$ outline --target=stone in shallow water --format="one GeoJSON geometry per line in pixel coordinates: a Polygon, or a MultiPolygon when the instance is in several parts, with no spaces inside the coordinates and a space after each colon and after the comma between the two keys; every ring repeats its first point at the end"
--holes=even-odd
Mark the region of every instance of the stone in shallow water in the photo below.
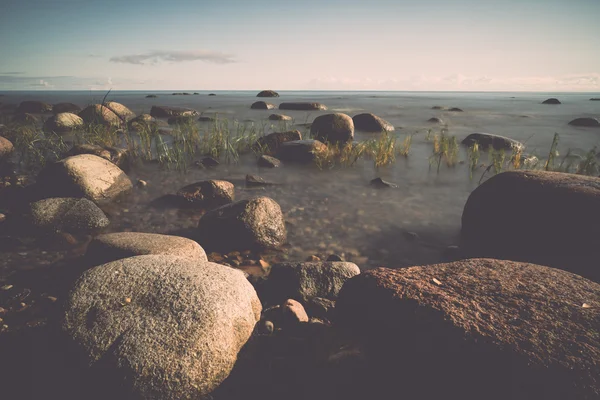
{"type": "Polygon", "coordinates": [[[558,99],[554,98],[550,98],[543,101],[542,104],[553,104],[551,105],[561,104],[561,103],[558,99]]]}
{"type": "Polygon", "coordinates": [[[277,92],[270,90],[263,90],[257,94],[257,97],[279,97],[279,95],[277,92]]]}
{"type": "Polygon", "coordinates": [[[311,136],[325,143],[340,144],[344,144],[352,140],[354,136],[354,123],[351,117],[342,113],[336,113],[332,114],[328,114],[317,117],[313,122],[311,126],[311,136]]]}
{"type": "Polygon", "coordinates": [[[472,133],[462,140],[462,144],[470,146],[476,143],[484,150],[491,147],[497,150],[505,149],[506,150],[521,149],[525,146],[523,144],[513,139],[502,136],[486,133],[472,133]]]}
{"type": "Polygon", "coordinates": [[[182,188],[177,192],[177,196],[183,200],[183,205],[202,208],[207,207],[218,207],[232,202],[235,197],[235,190],[234,185],[230,182],[222,180],[209,180],[193,183],[182,188]]]}
{"type": "Polygon", "coordinates": [[[379,177],[370,181],[371,185],[377,188],[396,188],[399,186],[397,185],[386,181],[379,177]]]}
{"type": "Polygon", "coordinates": [[[600,127],[600,119],[596,118],[586,117],[582,118],[578,118],[573,120],[568,123],[569,125],[585,127],[600,127]]]}
{"type": "Polygon", "coordinates": [[[277,159],[277,158],[266,155],[263,155],[258,158],[257,164],[259,167],[272,168],[280,167],[282,162],[277,159]]]}
{"type": "Polygon", "coordinates": [[[261,101],[257,101],[251,105],[251,109],[257,109],[266,110],[275,109],[276,107],[275,105],[261,101]]]}
{"type": "Polygon", "coordinates": [[[108,226],[110,222],[104,213],[96,204],[89,200],[84,198],[47,198],[30,204],[28,213],[30,222],[34,229],[44,232],[94,233],[108,226]]]}
{"type": "Polygon", "coordinates": [[[368,132],[381,132],[388,131],[386,132],[394,131],[394,126],[387,121],[371,113],[363,113],[357,115],[352,118],[356,129],[368,132]]]}
{"type": "Polygon", "coordinates": [[[302,111],[317,110],[327,110],[326,106],[322,104],[313,102],[290,102],[288,103],[282,103],[278,106],[280,110],[298,110],[302,111]]]}

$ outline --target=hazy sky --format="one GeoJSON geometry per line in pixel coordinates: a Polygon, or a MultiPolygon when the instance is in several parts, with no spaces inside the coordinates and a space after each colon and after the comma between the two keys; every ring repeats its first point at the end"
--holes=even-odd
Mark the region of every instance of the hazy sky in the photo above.
{"type": "Polygon", "coordinates": [[[600,0],[200,0],[0,0],[0,90],[66,89],[215,90],[244,89],[435,90],[600,91],[600,0]]]}

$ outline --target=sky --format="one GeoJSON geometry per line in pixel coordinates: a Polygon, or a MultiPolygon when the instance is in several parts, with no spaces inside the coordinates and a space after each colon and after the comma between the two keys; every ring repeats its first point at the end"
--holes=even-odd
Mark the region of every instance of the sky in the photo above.
{"type": "Polygon", "coordinates": [[[231,0],[0,0],[0,90],[372,90],[473,91],[600,91],[600,0],[231,0]]]}

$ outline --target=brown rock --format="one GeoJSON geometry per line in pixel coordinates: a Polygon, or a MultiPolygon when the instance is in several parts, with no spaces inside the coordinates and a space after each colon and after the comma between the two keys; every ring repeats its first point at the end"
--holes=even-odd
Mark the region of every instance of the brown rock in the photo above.
{"type": "Polygon", "coordinates": [[[303,306],[297,301],[292,299],[288,299],[283,303],[281,308],[282,314],[282,320],[283,324],[292,324],[304,322],[308,322],[309,319],[303,306]]]}
{"type": "Polygon", "coordinates": [[[311,102],[290,102],[288,103],[282,103],[278,106],[280,110],[297,110],[301,111],[322,110],[327,110],[327,107],[323,104],[311,102]]]}
{"type": "Polygon", "coordinates": [[[313,122],[311,126],[311,136],[324,143],[343,144],[353,140],[354,134],[354,123],[351,117],[345,114],[339,113],[332,114],[328,114],[317,117],[313,122]]]}
{"type": "Polygon", "coordinates": [[[257,101],[251,105],[251,109],[255,109],[266,110],[275,109],[276,107],[275,105],[261,101],[257,101]]]}
{"type": "Polygon", "coordinates": [[[279,97],[279,95],[277,92],[270,90],[263,90],[257,94],[257,97],[279,97]]]}
{"type": "Polygon", "coordinates": [[[233,184],[227,181],[221,180],[208,180],[206,181],[202,181],[183,187],[177,192],[177,196],[183,200],[185,206],[204,208],[207,207],[212,208],[221,206],[233,202],[235,195],[235,189],[233,184]]]}
{"type": "Polygon", "coordinates": [[[253,151],[261,151],[270,154],[275,153],[283,143],[298,140],[302,140],[302,136],[299,130],[293,130],[291,131],[279,132],[275,132],[259,138],[253,146],[253,151]]]}
{"type": "Polygon", "coordinates": [[[386,131],[389,132],[395,129],[393,125],[387,121],[371,113],[363,113],[357,115],[352,118],[356,129],[368,132],[382,132],[386,131]]]}

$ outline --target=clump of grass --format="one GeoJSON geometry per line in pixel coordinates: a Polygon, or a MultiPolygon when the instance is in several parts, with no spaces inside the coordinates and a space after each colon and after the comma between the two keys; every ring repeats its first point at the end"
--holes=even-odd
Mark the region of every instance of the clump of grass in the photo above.
{"type": "Polygon", "coordinates": [[[376,167],[387,165],[393,163],[395,160],[395,150],[396,146],[397,138],[386,131],[384,131],[377,140],[371,142],[370,151],[374,160],[376,167]]]}
{"type": "Polygon", "coordinates": [[[551,146],[547,160],[544,167],[545,170],[548,171],[552,170],[554,163],[555,158],[559,155],[557,149],[559,141],[559,137],[558,133],[555,133],[551,146]]]}
{"type": "Polygon", "coordinates": [[[599,165],[597,161],[597,148],[595,147],[587,152],[579,164],[576,172],[577,174],[586,175],[597,176],[600,170],[599,165]]]}
{"type": "Polygon", "coordinates": [[[407,135],[399,148],[399,150],[398,154],[406,158],[409,155],[412,144],[412,140],[413,136],[411,135],[407,135]]]}
{"type": "Polygon", "coordinates": [[[44,167],[47,163],[55,161],[61,158],[64,153],[69,149],[62,136],[54,133],[43,133],[34,127],[25,125],[14,128],[15,135],[13,143],[17,154],[19,164],[32,171],[38,170],[44,167]]]}
{"type": "Polygon", "coordinates": [[[430,167],[435,164],[437,164],[437,172],[439,173],[443,159],[448,167],[453,167],[458,163],[459,147],[458,142],[455,136],[448,136],[445,130],[442,130],[442,133],[433,137],[433,150],[429,160],[430,160],[430,167]]]}
{"type": "Polygon", "coordinates": [[[472,176],[474,171],[477,167],[479,163],[480,155],[479,145],[476,141],[468,148],[467,155],[468,153],[470,179],[472,179],[472,176]]]}

